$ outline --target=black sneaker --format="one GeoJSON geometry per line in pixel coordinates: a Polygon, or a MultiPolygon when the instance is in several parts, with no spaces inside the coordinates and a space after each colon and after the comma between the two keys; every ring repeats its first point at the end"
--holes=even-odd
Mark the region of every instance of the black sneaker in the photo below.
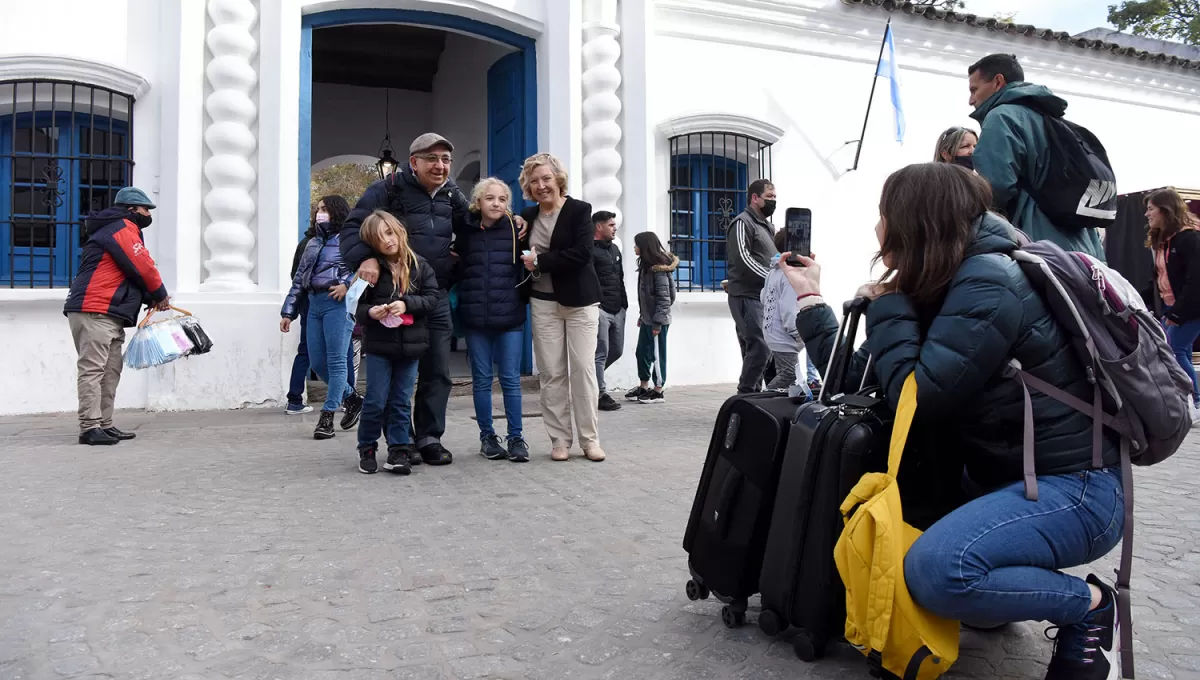
{"type": "Polygon", "coordinates": [[[621,404],[616,401],[607,393],[602,393],[599,398],[598,405],[599,410],[604,411],[615,411],[621,409],[621,404]]]}
{"type": "Polygon", "coordinates": [[[528,445],[522,438],[510,439],[508,445],[508,457],[510,461],[521,463],[529,461],[529,452],[528,445]]]}
{"type": "Polygon", "coordinates": [[[1074,625],[1050,627],[1046,631],[1046,636],[1054,641],[1054,652],[1044,680],[1116,680],[1119,676],[1119,638],[1120,622],[1118,621],[1115,590],[1093,575],[1088,575],[1087,582],[1100,588],[1102,595],[1101,603],[1095,610],[1091,611],[1083,622],[1074,625]],[[1050,630],[1056,630],[1055,636],[1051,637],[1050,630]]]}
{"type": "Polygon", "coordinates": [[[360,419],[363,407],[364,399],[357,394],[350,394],[343,402],[344,414],[340,422],[341,429],[348,430],[356,426],[360,419]]]}
{"type": "Polygon", "coordinates": [[[413,453],[411,445],[394,445],[388,447],[388,457],[383,466],[383,470],[400,475],[407,475],[411,473],[410,457],[413,453]]]}
{"type": "Polygon", "coordinates": [[[378,467],[376,457],[377,449],[377,445],[371,445],[365,448],[359,449],[360,459],[358,466],[358,470],[364,474],[376,474],[378,467]]]}
{"type": "Polygon", "coordinates": [[[639,386],[632,389],[625,394],[626,400],[635,402],[639,400],[639,399],[647,390],[639,386]]]}
{"type": "Polygon", "coordinates": [[[407,457],[410,467],[415,467],[424,463],[420,452],[410,445],[407,447],[407,457]]]}
{"type": "Polygon", "coordinates": [[[100,428],[92,428],[80,434],[78,440],[79,444],[93,446],[108,446],[117,444],[120,440],[110,435],[100,428]]]}
{"type": "Polygon", "coordinates": [[[335,412],[322,410],[320,414],[319,420],[313,435],[315,440],[325,440],[333,438],[335,435],[333,427],[333,420],[335,412]]]}
{"type": "Polygon", "coordinates": [[[638,402],[642,404],[646,404],[663,403],[665,400],[665,396],[662,390],[658,388],[647,390],[638,398],[638,402]]]}
{"type": "Polygon", "coordinates": [[[480,454],[488,460],[500,460],[508,458],[509,453],[505,449],[500,438],[493,434],[481,440],[480,454]]]}
{"type": "Polygon", "coordinates": [[[439,443],[434,443],[421,448],[419,452],[424,464],[435,466],[447,465],[453,463],[453,456],[446,448],[439,443]]]}

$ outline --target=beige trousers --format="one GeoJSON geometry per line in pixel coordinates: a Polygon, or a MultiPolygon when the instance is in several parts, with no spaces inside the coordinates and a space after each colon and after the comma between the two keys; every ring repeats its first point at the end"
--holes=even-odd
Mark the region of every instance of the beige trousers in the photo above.
{"type": "Polygon", "coordinates": [[[578,308],[561,306],[557,302],[531,299],[531,310],[534,353],[540,380],[540,399],[544,422],[553,447],[572,447],[573,439],[571,415],[573,411],[581,449],[586,450],[600,447],[598,431],[598,391],[595,362],[599,312],[599,305],[578,308]]]}
{"type": "Polygon", "coordinates": [[[121,322],[105,314],[85,312],[72,312],[67,314],[69,326],[77,353],[77,373],[78,415],[81,432],[96,428],[109,428],[113,426],[112,419],[116,391],[120,380],[123,364],[122,350],[125,339],[125,333],[121,322]]]}

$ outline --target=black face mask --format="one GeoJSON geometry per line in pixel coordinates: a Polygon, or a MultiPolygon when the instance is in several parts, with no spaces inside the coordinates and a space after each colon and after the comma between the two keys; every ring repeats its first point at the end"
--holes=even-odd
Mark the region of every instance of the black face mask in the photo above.
{"type": "Polygon", "coordinates": [[[139,213],[130,213],[130,218],[139,228],[144,229],[149,227],[153,220],[152,215],[143,215],[139,213]]]}
{"type": "Polygon", "coordinates": [[[952,160],[953,163],[961,167],[963,167],[969,170],[974,170],[973,160],[973,156],[955,156],[952,160]]]}
{"type": "Polygon", "coordinates": [[[764,217],[768,217],[772,216],[776,209],[776,200],[772,199],[766,199],[761,210],[764,217]]]}

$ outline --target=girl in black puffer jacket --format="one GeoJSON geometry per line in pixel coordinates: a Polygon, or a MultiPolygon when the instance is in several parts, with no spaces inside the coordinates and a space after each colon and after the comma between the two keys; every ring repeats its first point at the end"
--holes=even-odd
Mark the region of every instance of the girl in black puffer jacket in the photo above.
{"type": "Polygon", "coordinates": [[[358,303],[357,319],[364,329],[362,344],[367,383],[365,400],[358,431],[359,471],[370,475],[377,470],[377,441],[385,424],[389,455],[383,469],[400,474],[410,473],[410,458],[414,456],[410,430],[412,408],[411,403],[420,359],[430,347],[430,336],[426,318],[440,303],[442,295],[433,268],[410,249],[403,225],[389,213],[378,210],[364,220],[360,232],[362,240],[379,253],[380,274],[376,284],[363,293],[358,303]]]}
{"type": "Polygon", "coordinates": [[[524,327],[527,316],[527,300],[521,285],[528,276],[519,255],[528,246],[522,243],[510,211],[511,190],[502,180],[489,176],[474,187],[468,220],[456,233],[456,250],[459,256],[460,277],[458,282],[459,316],[466,329],[467,348],[471,367],[475,413],[480,430],[480,454],[490,460],[529,461],[529,452],[523,434],[520,370],[525,345],[524,327]],[[495,377],[493,366],[497,366],[507,423],[506,442],[495,432],[492,414],[492,388],[495,377]]]}
{"type": "MultiPolygon", "coordinates": [[[[1022,480],[1023,391],[1004,369],[1013,358],[1028,372],[1089,403],[1093,390],[1064,333],[1010,254],[1018,247],[1014,229],[989,209],[992,194],[986,180],[951,164],[923,164],[904,168],[887,179],[880,202],[879,259],[888,270],[881,282],[862,287],[858,294],[873,299],[866,314],[867,341],[854,360],[859,381],[870,353],[876,377],[891,406],[896,407],[905,378],[915,373],[919,398],[913,432],[917,442],[938,441],[939,449],[963,460],[970,478],[986,492],[935,522],[909,549],[904,564],[908,589],[917,603],[940,616],[987,625],[1045,619],[1059,627],[1047,679],[1115,678],[1117,644],[1115,590],[1093,575],[1084,580],[1060,571],[1094,561],[1113,549],[1123,533],[1123,495],[1116,436],[1103,442],[1103,469],[1092,469],[1092,420],[1040,393],[1033,397],[1036,467],[1041,494],[1037,501],[1026,500],[1022,480]]],[[[820,266],[803,257],[806,266],[785,272],[799,297],[796,327],[825,367],[838,330],[834,316],[819,294],[820,266]]]]}

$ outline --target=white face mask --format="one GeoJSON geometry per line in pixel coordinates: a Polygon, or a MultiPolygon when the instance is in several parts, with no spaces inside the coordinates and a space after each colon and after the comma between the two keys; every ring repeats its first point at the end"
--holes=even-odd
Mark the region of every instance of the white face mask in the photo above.
{"type": "Polygon", "coordinates": [[[322,224],[329,222],[329,215],[324,212],[318,212],[315,217],[315,222],[322,224]]]}

